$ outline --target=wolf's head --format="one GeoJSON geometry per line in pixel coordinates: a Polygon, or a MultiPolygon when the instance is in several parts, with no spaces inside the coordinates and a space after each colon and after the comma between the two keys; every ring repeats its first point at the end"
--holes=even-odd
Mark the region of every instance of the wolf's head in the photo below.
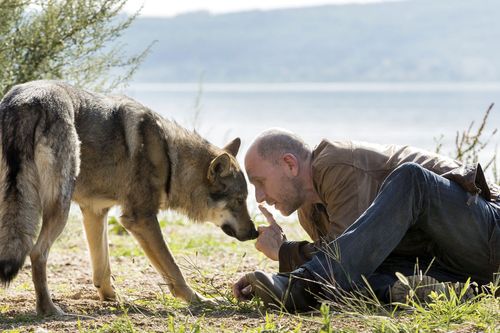
{"type": "Polygon", "coordinates": [[[256,238],[258,234],[252,221],[249,215],[246,200],[248,193],[247,184],[244,176],[235,157],[238,151],[241,142],[239,138],[236,138],[222,149],[220,153],[210,163],[207,173],[207,179],[209,183],[208,216],[207,220],[211,221],[220,227],[225,233],[242,241],[256,238]]]}

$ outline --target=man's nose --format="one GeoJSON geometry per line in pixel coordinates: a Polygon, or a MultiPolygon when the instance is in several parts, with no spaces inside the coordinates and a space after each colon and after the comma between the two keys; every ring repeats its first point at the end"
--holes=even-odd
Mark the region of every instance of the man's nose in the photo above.
{"type": "Polygon", "coordinates": [[[257,202],[260,203],[264,201],[265,199],[265,193],[261,190],[256,188],[255,193],[255,197],[257,202]]]}

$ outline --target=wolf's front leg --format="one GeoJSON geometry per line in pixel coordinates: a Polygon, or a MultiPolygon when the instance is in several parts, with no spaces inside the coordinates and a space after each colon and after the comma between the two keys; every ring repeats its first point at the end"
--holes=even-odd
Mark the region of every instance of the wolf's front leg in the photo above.
{"type": "Polygon", "coordinates": [[[166,282],[171,292],[174,296],[182,299],[190,303],[204,302],[213,303],[212,301],[202,296],[194,291],[188,286],[182,273],[175,261],[168,247],[163,238],[157,218],[154,216],[141,217],[133,219],[123,216],[121,221],[125,228],[136,238],[139,243],[154,267],[162,276],[166,282]]]}

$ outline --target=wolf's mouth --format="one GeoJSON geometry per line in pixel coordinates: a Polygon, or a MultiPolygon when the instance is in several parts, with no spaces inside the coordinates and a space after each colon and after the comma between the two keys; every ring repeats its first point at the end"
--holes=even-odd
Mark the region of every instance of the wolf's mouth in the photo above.
{"type": "Polygon", "coordinates": [[[259,234],[257,230],[253,227],[248,233],[243,236],[238,236],[237,234],[232,227],[226,224],[221,227],[224,233],[239,240],[240,241],[244,241],[248,240],[255,239],[257,238],[259,234]]]}
{"type": "Polygon", "coordinates": [[[223,231],[223,232],[232,237],[235,237],[236,239],[236,234],[234,230],[228,225],[226,224],[221,227],[221,228],[223,231]]]}

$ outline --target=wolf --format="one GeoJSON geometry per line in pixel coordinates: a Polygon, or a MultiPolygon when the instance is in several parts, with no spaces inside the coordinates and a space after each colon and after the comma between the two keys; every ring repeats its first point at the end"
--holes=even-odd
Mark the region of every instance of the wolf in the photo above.
{"type": "Polygon", "coordinates": [[[16,275],[29,254],[36,297],[36,310],[39,315],[56,315],[64,313],[51,299],[47,283],[46,264],[50,248],[66,224],[71,201],[75,201],[80,207],[92,265],[93,282],[101,300],[115,300],[115,293],[111,280],[107,233],[107,213],[112,206],[119,205],[123,213],[119,221],[136,239],[155,268],[166,282],[172,294],[188,302],[211,302],[190,288],[163,238],[156,214],[163,209],[171,209],[181,212],[194,221],[212,221],[227,234],[241,241],[255,239],[258,235],[246,207],[247,184],[236,157],[241,142],[238,137],[222,148],[214,146],[195,132],[188,131],[173,121],[167,120],[129,97],[104,95],[83,90],[63,82],[53,81],[34,81],[15,86],[0,101],[0,282],[6,286],[16,275]]]}

